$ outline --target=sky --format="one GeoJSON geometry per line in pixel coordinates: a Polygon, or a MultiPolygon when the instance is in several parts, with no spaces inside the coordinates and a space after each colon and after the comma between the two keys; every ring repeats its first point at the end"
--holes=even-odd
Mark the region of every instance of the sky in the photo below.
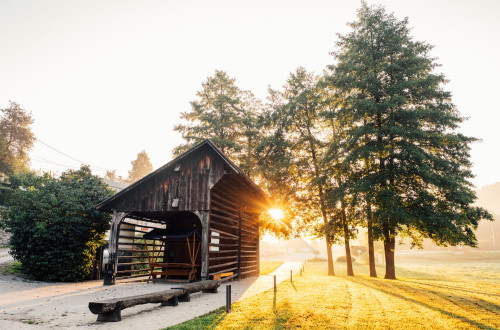
{"type": "MultiPolygon", "coordinates": [[[[346,23],[354,21],[361,2],[349,0],[265,1],[167,1],[110,1],[0,0],[0,108],[8,108],[10,99],[31,112],[35,122],[31,128],[38,140],[30,154],[32,168],[59,173],[70,168],[78,168],[82,162],[91,165],[95,174],[103,175],[106,170],[116,170],[118,175],[127,176],[133,161],[141,150],[146,150],[155,169],[172,160],[171,150],[183,140],[172,128],[180,122],[180,113],[188,111],[202,83],[217,70],[225,70],[241,89],[253,91],[257,97],[265,100],[269,84],[275,89],[283,86],[289,74],[300,66],[319,74],[334,60],[330,53],[336,49],[337,33],[346,34],[350,29],[346,23]]],[[[423,0],[417,1],[386,0],[376,1],[368,0],[367,4],[381,4],[400,19],[408,16],[414,40],[425,41],[435,46],[431,54],[442,66],[437,69],[450,81],[445,88],[453,93],[453,100],[462,115],[470,119],[459,129],[464,134],[483,139],[472,146],[473,173],[477,176],[473,181],[477,188],[500,181],[498,141],[500,143],[500,111],[496,96],[499,92],[500,67],[497,62],[500,51],[500,1],[423,0]]]]}

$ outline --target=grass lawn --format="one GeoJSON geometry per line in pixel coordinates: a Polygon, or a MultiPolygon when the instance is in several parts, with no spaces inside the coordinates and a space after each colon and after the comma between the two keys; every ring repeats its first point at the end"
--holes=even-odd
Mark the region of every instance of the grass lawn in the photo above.
{"type": "Polygon", "coordinates": [[[261,260],[260,263],[260,275],[266,275],[272,272],[277,269],[277,268],[283,264],[283,261],[275,261],[265,260],[261,260]]]}
{"type": "MultiPolygon", "coordinates": [[[[233,304],[232,313],[226,314],[223,308],[175,327],[176,329],[211,328],[223,329],[234,328],[254,329],[309,328],[330,328],[431,329],[493,329],[500,328],[500,253],[491,254],[486,258],[479,254],[455,258],[451,253],[450,260],[445,263],[432,256],[428,258],[409,255],[397,257],[397,272],[398,280],[371,279],[368,275],[368,266],[355,264],[355,277],[346,277],[345,263],[335,263],[336,276],[332,277],[326,276],[327,268],[326,262],[308,262],[303,276],[295,276],[293,284],[287,281],[280,284],[276,295],[270,290],[233,304]]],[[[384,267],[377,267],[379,277],[384,275],[384,267]]]]}

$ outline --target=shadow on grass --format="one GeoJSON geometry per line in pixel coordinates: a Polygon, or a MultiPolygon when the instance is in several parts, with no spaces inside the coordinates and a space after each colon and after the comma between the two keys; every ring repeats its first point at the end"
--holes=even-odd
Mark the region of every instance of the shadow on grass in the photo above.
{"type": "MultiPolygon", "coordinates": [[[[473,320],[468,318],[435,306],[429,304],[421,301],[416,300],[407,296],[395,292],[389,289],[396,287],[403,291],[409,291],[409,288],[403,284],[399,284],[396,282],[391,282],[390,288],[388,284],[385,288],[379,286],[375,284],[375,281],[381,281],[376,279],[363,279],[350,277],[342,277],[345,279],[356,283],[392,296],[424,307],[438,312],[453,318],[458,319],[471,325],[478,327],[482,329],[497,329],[493,326],[490,326],[473,320]]],[[[429,292],[435,294],[435,292],[423,289],[422,291],[429,292]]],[[[441,296],[445,294],[437,294],[441,296]]],[[[455,302],[450,301],[451,304],[455,302]]]]}
{"type": "MultiPolygon", "coordinates": [[[[288,302],[286,302],[281,305],[277,308],[276,309],[275,303],[274,301],[273,310],[273,314],[274,312],[272,324],[270,324],[270,328],[275,329],[283,329],[287,328],[286,324],[292,315],[292,313],[290,310],[290,306],[288,302]]],[[[252,324],[249,325],[252,326],[252,324]]]]}
{"type": "Polygon", "coordinates": [[[180,330],[201,329],[215,329],[219,323],[223,321],[227,314],[225,310],[225,306],[199,317],[195,318],[186,322],[171,327],[165,328],[171,330],[180,330]]]}
{"type": "MultiPolygon", "coordinates": [[[[456,286],[440,284],[430,283],[423,283],[411,281],[408,283],[417,284],[421,286],[425,286],[443,289],[448,290],[458,291],[475,294],[478,295],[482,295],[486,294],[485,292],[470,290],[464,289],[456,286]]],[[[499,294],[488,292],[487,295],[489,296],[500,297],[500,294],[499,294]]]]}

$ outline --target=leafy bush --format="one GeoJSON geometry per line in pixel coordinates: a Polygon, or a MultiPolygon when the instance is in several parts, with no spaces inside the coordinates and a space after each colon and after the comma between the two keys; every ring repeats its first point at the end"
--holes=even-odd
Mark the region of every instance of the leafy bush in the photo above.
{"type": "Polygon", "coordinates": [[[5,205],[7,205],[7,202],[9,198],[12,193],[12,189],[6,186],[4,186],[0,184],[0,206],[5,205]]]}
{"type": "Polygon", "coordinates": [[[97,203],[112,195],[112,191],[96,176],[92,175],[88,167],[82,166],[78,171],[71,170],[62,174],[60,178],[56,178],[46,173],[40,177],[30,172],[10,177],[14,191],[9,201],[9,208],[3,211],[7,231],[12,234],[10,241],[12,254],[14,258],[22,263],[23,272],[37,280],[50,281],[82,281],[88,275],[97,250],[104,242],[105,233],[109,228],[109,215],[100,212],[95,209],[97,203]]]}

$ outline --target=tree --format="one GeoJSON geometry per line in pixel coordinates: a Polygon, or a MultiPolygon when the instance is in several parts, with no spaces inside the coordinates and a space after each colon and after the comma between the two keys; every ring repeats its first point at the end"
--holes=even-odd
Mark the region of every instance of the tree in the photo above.
{"type": "Polygon", "coordinates": [[[222,152],[239,165],[250,177],[257,161],[255,152],[259,139],[258,123],[261,103],[251,92],[239,89],[236,85],[235,79],[230,77],[226,72],[216,70],[215,75],[208,78],[202,85],[202,90],[197,92],[198,99],[191,102],[191,111],[182,113],[181,118],[188,123],[177,125],[174,129],[182,134],[183,139],[187,142],[176,147],[173,152],[176,157],[197,143],[209,138],[220,148],[222,152]]]}
{"type": "MultiPolygon", "coordinates": [[[[285,166],[286,176],[292,178],[293,184],[293,198],[296,205],[294,209],[299,230],[311,232],[311,228],[318,224],[319,219],[325,226],[329,222],[326,196],[325,175],[325,168],[322,161],[326,150],[322,132],[324,128],[319,113],[321,109],[320,96],[316,88],[318,78],[312,74],[307,73],[304,68],[298,68],[295,72],[290,74],[282,92],[270,90],[270,98],[274,100],[274,115],[277,128],[272,142],[285,147],[286,151],[279,148],[273,149],[278,152],[278,156],[286,156],[281,163],[285,166]]],[[[331,235],[326,235],[328,263],[328,274],[334,276],[331,235]]]]}
{"type": "Polygon", "coordinates": [[[341,147],[346,138],[346,127],[345,123],[339,115],[339,107],[342,106],[336,96],[334,90],[331,90],[323,79],[317,84],[323,98],[323,109],[320,115],[324,118],[326,126],[325,132],[328,137],[326,140],[327,150],[323,159],[323,166],[326,171],[326,180],[325,181],[327,206],[331,215],[329,223],[322,228],[326,235],[329,235],[332,242],[337,242],[341,244],[340,237],[344,238],[343,243],[345,247],[347,272],[347,276],[354,276],[350,246],[350,240],[356,237],[356,225],[358,225],[358,214],[350,201],[353,199],[345,188],[347,178],[352,172],[350,167],[345,166],[344,162],[346,150],[341,147]]]}
{"type": "Polygon", "coordinates": [[[115,169],[111,171],[107,170],[104,176],[104,178],[114,181],[118,182],[127,183],[129,182],[124,178],[123,177],[116,174],[116,169],[115,169]]]}
{"type": "Polygon", "coordinates": [[[104,244],[105,233],[109,228],[110,216],[94,209],[99,202],[111,196],[113,192],[103,183],[99,177],[92,175],[89,167],[82,166],[79,170],[71,170],[62,174],[60,178],[55,178],[46,172],[42,177],[30,172],[12,175],[10,179],[14,191],[9,201],[10,208],[4,210],[2,216],[5,220],[6,230],[12,234],[10,239],[11,253],[15,259],[21,262],[24,273],[37,280],[50,281],[83,281],[89,273],[98,248],[104,244]]]}
{"type": "Polygon", "coordinates": [[[260,129],[262,127],[261,123],[263,119],[261,116],[261,110],[263,106],[261,101],[255,97],[253,93],[249,91],[241,91],[241,106],[240,132],[241,134],[239,138],[241,149],[238,155],[238,160],[240,168],[250,177],[255,177],[258,164],[257,148],[263,136],[263,134],[260,129]]]}
{"type": "Polygon", "coordinates": [[[29,159],[27,152],[31,149],[34,143],[35,139],[34,135],[31,131],[31,125],[33,121],[31,113],[21,108],[19,104],[10,101],[10,108],[0,109],[2,113],[2,117],[0,121],[0,171],[9,174],[17,173],[28,169],[29,159]]]}
{"type": "Polygon", "coordinates": [[[132,183],[140,179],[153,171],[153,167],[147,154],[145,150],[142,150],[137,156],[137,158],[131,162],[132,168],[129,172],[129,176],[128,181],[132,183]]]}
{"type": "Polygon", "coordinates": [[[214,77],[209,77],[202,85],[203,89],[197,92],[198,100],[191,102],[191,112],[182,112],[180,117],[189,123],[177,125],[174,129],[182,134],[182,138],[186,140],[186,144],[179,146],[173,151],[177,156],[195,144],[200,142],[207,138],[211,138],[216,145],[228,156],[232,157],[240,151],[241,147],[238,143],[240,132],[239,128],[241,113],[240,89],[235,84],[235,79],[228,76],[226,72],[216,70],[214,77]]]}
{"type": "Polygon", "coordinates": [[[457,133],[459,126],[464,120],[451,102],[451,94],[442,88],[446,81],[444,75],[434,73],[437,65],[429,55],[432,47],[424,42],[414,41],[410,35],[407,18],[400,21],[379,6],[368,6],[364,1],[358,12],[358,21],[350,24],[352,31],[346,35],[339,35],[338,50],[333,54],[337,61],[336,66],[330,66],[332,73],[329,81],[343,100],[342,116],[349,121],[348,137],[343,147],[348,151],[344,164],[358,170],[349,187],[351,193],[364,194],[369,197],[368,206],[372,207],[373,235],[383,238],[386,261],[386,278],[395,279],[394,249],[397,234],[409,235],[414,245],[419,245],[424,237],[430,238],[439,245],[477,245],[474,232],[481,218],[491,219],[491,215],[483,209],[471,206],[476,198],[470,180],[473,176],[470,170],[470,145],[476,139],[457,133]]]}

